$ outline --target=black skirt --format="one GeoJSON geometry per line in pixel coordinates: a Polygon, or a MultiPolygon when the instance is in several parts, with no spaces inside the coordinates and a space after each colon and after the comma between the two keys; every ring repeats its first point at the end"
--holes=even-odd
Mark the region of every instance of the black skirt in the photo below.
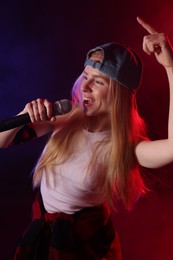
{"type": "Polygon", "coordinates": [[[120,260],[121,258],[120,246],[118,238],[113,226],[108,208],[104,205],[97,207],[86,208],[72,215],[61,213],[55,213],[51,214],[45,211],[40,193],[39,192],[33,204],[33,218],[31,223],[23,235],[15,253],[14,260],[120,260]]]}

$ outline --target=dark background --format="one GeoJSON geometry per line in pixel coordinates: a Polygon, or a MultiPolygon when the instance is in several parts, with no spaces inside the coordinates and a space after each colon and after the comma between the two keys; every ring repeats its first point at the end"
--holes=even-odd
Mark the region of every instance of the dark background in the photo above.
{"type": "MultiPolygon", "coordinates": [[[[164,69],[156,62],[154,57],[146,55],[142,50],[142,39],[146,32],[136,21],[136,16],[140,15],[160,31],[167,32],[173,43],[173,0],[130,0],[114,0],[62,1],[58,0],[40,1],[9,0],[0,2],[0,121],[18,113],[28,101],[40,97],[54,101],[64,98],[69,98],[72,84],[83,69],[83,62],[85,58],[86,51],[98,44],[113,41],[124,43],[135,49],[143,60],[144,67],[142,84],[138,94],[138,101],[139,111],[149,126],[149,134],[152,139],[165,138],[167,134],[167,117],[169,101],[168,96],[168,84],[164,69]]],[[[169,165],[160,169],[153,170],[143,169],[145,180],[152,191],[146,197],[139,199],[133,211],[129,212],[120,207],[118,212],[113,214],[113,219],[119,235],[122,248],[123,260],[173,260],[173,166],[169,165]]],[[[16,245],[22,233],[30,221],[31,207],[33,197],[31,172],[48,137],[44,137],[27,144],[0,150],[0,259],[5,260],[10,260],[16,245]]]]}

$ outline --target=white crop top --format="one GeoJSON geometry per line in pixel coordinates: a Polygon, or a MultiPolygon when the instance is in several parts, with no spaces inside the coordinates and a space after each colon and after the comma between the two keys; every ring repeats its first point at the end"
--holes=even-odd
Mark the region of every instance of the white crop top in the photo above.
{"type": "Polygon", "coordinates": [[[83,208],[98,205],[102,202],[99,195],[96,190],[99,184],[95,185],[96,181],[95,180],[99,173],[90,174],[86,176],[86,172],[87,166],[92,154],[92,151],[97,141],[100,141],[110,134],[110,132],[106,131],[94,133],[83,130],[83,133],[75,146],[75,150],[73,154],[61,165],[55,165],[49,173],[49,184],[46,183],[45,172],[43,172],[41,183],[41,192],[43,200],[44,206],[47,212],[51,213],[58,212],[63,212],[68,214],[72,214],[77,211],[83,208]]]}

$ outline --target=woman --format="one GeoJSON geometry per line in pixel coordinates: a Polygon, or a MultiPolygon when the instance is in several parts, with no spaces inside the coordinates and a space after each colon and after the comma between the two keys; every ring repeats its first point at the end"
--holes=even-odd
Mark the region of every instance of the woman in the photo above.
{"type": "Polygon", "coordinates": [[[99,46],[89,51],[85,62],[84,71],[77,81],[73,89],[73,108],[71,112],[57,117],[52,116],[52,104],[47,100],[35,100],[27,104],[21,113],[29,113],[32,122],[23,128],[19,127],[0,134],[0,147],[6,147],[15,143],[20,143],[23,131],[29,131],[30,138],[38,137],[51,132],[51,136],[36,166],[33,178],[34,187],[38,187],[38,194],[33,206],[33,221],[23,236],[15,255],[14,259],[81,259],[86,260],[121,259],[121,253],[117,235],[113,228],[110,216],[110,207],[115,207],[115,201],[121,199],[128,209],[134,200],[147,191],[139,172],[138,165],[151,168],[160,167],[173,161],[173,110],[172,106],[173,92],[173,56],[172,49],[166,36],[162,33],[158,33],[141,19],[137,18],[138,22],[148,31],[149,35],[145,36],[143,42],[143,49],[148,54],[154,53],[158,62],[165,68],[168,77],[170,88],[170,106],[168,132],[168,138],[164,140],[149,141],[146,136],[144,123],[138,114],[135,102],[135,94],[141,80],[142,64],[140,59],[136,53],[128,47],[115,43],[111,43],[99,46]]]}

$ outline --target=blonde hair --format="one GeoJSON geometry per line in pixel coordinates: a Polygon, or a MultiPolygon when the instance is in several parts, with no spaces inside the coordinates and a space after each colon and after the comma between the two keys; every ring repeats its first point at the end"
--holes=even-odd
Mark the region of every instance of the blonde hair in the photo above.
{"type": "Polygon", "coordinates": [[[135,147],[140,140],[146,138],[146,128],[145,123],[139,115],[137,108],[136,101],[136,94],[132,92],[127,88],[112,80],[111,81],[112,102],[111,117],[111,139],[112,137],[110,148],[108,160],[108,165],[105,185],[107,186],[106,189],[111,193],[107,193],[108,197],[108,201],[111,198],[118,198],[118,194],[123,201],[126,207],[130,208],[134,200],[136,200],[141,194],[145,194],[147,190],[145,186],[144,182],[140,174],[139,167],[135,153],[135,147]]]}
{"type": "MultiPolygon", "coordinates": [[[[121,199],[126,207],[130,208],[134,200],[141,194],[146,193],[146,188],[140,173],[139,168],[135,154],[135,146],[146,134],[144,122],[139,115],[137,110],[135,94],[130,91],[126,88],[118,83],[110,79],[110,93],[112,98],[110,115],[111,121],[111,132],[109,140],[104,140],[96,146],[91,160],[88,166],[87,174],[91,168],[95,170],[95,161],[99,162],[97,170],[99,170],[101,174],[101,180],[102,184],[99,191],[102,198],[107,200],[108,203],[113,206],[116,199],[121,199]]],[[[53,133],[42,154],[36,167],[33,179],[34,186],[39,185],[41,178],[43,168],[45,168],[47,181],[49,181],[49,178],[47,169],[51,168],[55,163],[59,164],[63,163],[72,152],[72,143],[74,139],[82,130],[86,121],[86,117],[78,105],[77,105],[75,110],[67,116],[67,121],[63,128],[54,133],[53,133]]],[[[80,92],[81,78],[80,76],[73,90],[73,100],[78,103],[80,99],[80,92]]]]}

